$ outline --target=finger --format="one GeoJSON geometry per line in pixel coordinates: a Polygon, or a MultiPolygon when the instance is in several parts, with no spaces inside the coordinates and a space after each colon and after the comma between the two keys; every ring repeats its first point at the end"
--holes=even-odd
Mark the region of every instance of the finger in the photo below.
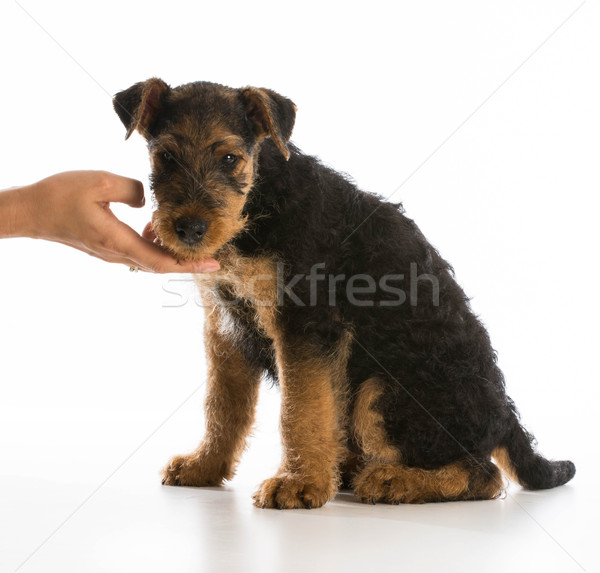
{"type": "Polygon", "coordinates": [[[219,269],[219,263],[213,259],[205,259],[204,261],[188,263],[179,263],[171,257],[167,255],[164,260],[160,259],[154,260],[150,266],[146,266],[142,263],[123,256],[118,255],[113,252],[101,252],[80,248],[84,252],[106,262],[124,265],[132,270],[155,273],[190,273],[195,274],[213,272],[219,269]]]}
{"type": "Polygon", "coordinates": [[[144,206],[145,202],[143,184],[137,180],[115,174],[102,172],[100,176],[100,186],[102,190],[100,194],[100,200],[104,202],[120,202],[135,208],[144,206]]]}
{"type": "Polygon", "coordinates": [[[85,253],[106,262],[124,265],[131,268],[148,272],[166,273],[170,272],[185,273],[197,273],[212,272],[219,269],[219,263],[213,259],[206,259],[202,261],[184,263],[180,263],[159,247],[159,254],[149,265],[139,260],[134,260],[123,255],[119,251],[116,247],[111,249],[101,248],[86,245],[78,241],[57,240],[61,243],[85,253]]]}
{"type": "Polygon", "coordinates": [[[190,273],[195,274],[210,273],[219,270],[220,266],[218,262],[211,258],[205,259],[201,261],[191,262],[179,262],[171,256],[166,253],[162,253],[160,257],[155,260],[151,268],[145,269],[155,273],[190,273]]]}
{"type": "Polygon", "coordinates": [[[92,256],[105,262],[120,264],[130,267],[138,268],[138,270],[151,270],[149,269],[143,269],[135,262],[122,256],[117,254],[113,251],[109,251],[91,248],[80,243],[63,241],[57,241],[61,243],[74,248],[88,255],[92,256]]]}
{"type": "Polygon", "coordinates": [[[126,258],[141,268],[159,273],[199,273],[215,271],[219,269],[219,263],[213,259],[207,259],[203,261],[183,262],[178,261],[160,246],[140,236],[129,226],[115,219],[113,238],[116,255],[126,258]]]}
{"type": "Polygon", "coordinates": [[[213,272],[219,269],[211,265],[218,264],[214,259],[208,259],[201,263],[193,263],[188,266],[177,263],[173,266],[170,261],[165,265],[159,260],[150,267],[143,267],[140,263],[124,258],[117,257],[111,258],[107,258],[97,255],[93,255],[107,262],[121,264],[126,266],[133,270],[137,270],[150,273],[161,274],[175,273],[186,274],[201,274],[213,272]]]}
{"type": "Polygon", "coordinates": [[[151,242],[155,242],[157,239],[157,237],[153,229],[152,223],[150,222],[148,223],[147,223],[142,233],[142,237],[147,240],[151,242]]]}

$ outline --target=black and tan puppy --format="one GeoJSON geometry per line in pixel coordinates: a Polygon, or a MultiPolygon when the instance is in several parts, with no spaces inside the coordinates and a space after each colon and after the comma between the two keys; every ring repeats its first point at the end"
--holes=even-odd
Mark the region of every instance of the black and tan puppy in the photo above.
{"type": "Polygon", "coordinates": [[[284,452],[278,473],[261,484],[253,499],[259,507],[294,508],[319,507],[334,496],[341,484],[350,484],[358,497],[367,502],[406,503],[495,498],[505,487],[497,463],[512,478],[528,489],[552,488],[570,481],[576,471],[571,461],[547,461],[532,449],[533,438],[521,427],[514,404],[505,394],[503,378],[487,333],[472,311],[450,268],[398,206],[362,191],[342,176],[289,144],[295,117],[295,104],[271,90],[254,88],[234,89],[203,81],[172,88],[159,79],[149,79],[115,95],[115,109],[130,134],[137,129],[148,141],[152,167],[151,181],[156,203],[152,226],[163,245],[181,260],[216,258],[222,266],[219,272],[196,277],[206,305],[206,346],[208,361],[205,437],[194,453],[174,457],[163,471],[165,485],[212,486],[232,478],[253,422],[261,377],[266,373],[282,388],[281,430],[284,452]]]}

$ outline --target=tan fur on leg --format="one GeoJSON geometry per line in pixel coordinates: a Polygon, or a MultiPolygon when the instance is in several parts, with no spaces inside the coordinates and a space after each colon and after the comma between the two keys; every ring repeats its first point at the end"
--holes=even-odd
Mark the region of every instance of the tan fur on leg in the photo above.
{"type": "Polygon", "coordinates": [[[209,367],[205,407],[206,415],[206,432],[203,440],[197,449],[189,455],[175,456],[163,470],[163,483],[167,485],[179,485],[198,486],[219,485],[225,480],[231,479],[246,443],[246,438],[253,422],[259,387],[262,372],[258,369],[250,367],[237,350],[230,345],[220,326],[218,313],[207,307],[207,318],[205,328],[205,338],[209,367]]]}
{"type": "Polygon", "coordinates": [[[345,438],[343,430],[345,415],[345,382],[344,375],[349,337],[342,341],[333,356],[321,357],[307,347],[293,348],[276,344],[280,381],[282,394],[281,430],[284,449],[282,462],[277,475],[263,482],[254,496],[255,504],[260,507],[295,508],[312,508],[321,506],[335,495],[339,486],[339,464],[345,452],[345,438]]]}
{"type": "Polygon", "coordinates": [[[498,468],[490,462],[478,464],[466,461],[449,464],[436,470],[427,470],[391,464],[374,464],[366,467],[357,477],[354,482],[354,492],[364,503],[373,503],[380,502],[396,504],[403,503],[418,503],[478,499],[494,499],[502,493],[504,485],[498,468]]]}
{"type": "Polygon", "coordinates": [[[385,431],[383,417],[376,409],[376,404],[383,392],[380,380],[374,377],[367,380],[360,386],[353,411],[352,420],[353,432],[357,443],[361,449],[364,457],[371,462],[388,463],[398,463],[401,457],[399,450],[390,444],[385,431]]]}

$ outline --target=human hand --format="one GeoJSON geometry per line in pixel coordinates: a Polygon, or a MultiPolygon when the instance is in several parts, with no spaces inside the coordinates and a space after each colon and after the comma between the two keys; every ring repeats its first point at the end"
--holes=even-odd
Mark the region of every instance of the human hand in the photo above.
{"type": "Polygon", "coordinates": [[[139,181],[102,171],[74,171],[53,175],[37,183],[5,192],[17,194],[11,213],[12,221],[10,236],[24,236],[49,240],[66,244],[108,262],[119,263],[145,271],[160,273],[200,273],[218,270],[219,264],[214,259],[192,262],[179,262],[154,241],[155,237],[149,223],[141,236],[130,227],[118,219],[110,209],[110,202],[121,202],[135,208],[142,207],[145,203],[143,185],[139,181]]]}

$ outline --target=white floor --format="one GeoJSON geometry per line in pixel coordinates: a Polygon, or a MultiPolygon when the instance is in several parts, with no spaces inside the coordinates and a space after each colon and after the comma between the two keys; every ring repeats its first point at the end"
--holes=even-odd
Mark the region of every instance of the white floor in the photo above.
{"type": "Polygon", "coordinates": [[[577,512],[577,493],[568,487],[558,492],[535,494],[513,492],[504,501],[399,507],[367,506],[355,502],[349,494],[342,494],[325,508],[308,511],[260,511],[249,503],[251,489],[244,483],[221,489],[168,488],[157,485],[127,486],[116,482],[101,489],[65,523],[65,518],[88,496],[94,484],[66,485],[46,480],[2,479],[3,546],[2,571],[31,571],[131,572],[136,571],[302,572],[309,571],[552,571],[563,572],[592,570],[593,555],[585,540],[573,531],[570,521],[577,512]]]}
{"type": "Polygon", "coordinates": [[[183,572],[310,572],[396,571],[417,572],[520,571],[571,572],[600,570],[596,550],[598,499],[594,482],[578,475],[570,485],[547,492],[527,492],[512,486],[504,500],[407,506],[362,505],[347,491],[321,509],[285,511],[256,509],[250,501],[254,486],[276,468],[279,453],[272,412],[277,393],[267,390],[263,402],[263,420],[235,479],[224,488],[182,488],[161,486],[157,471],[170,454],[177,453],[167,441],[172,440],[178,425],[171,419],[136,443],[129,428],[133,421],[146,430],[161,417],[161,412],[90,410],[86,412],[25,410],[16,413],[25,429],[24,417],[30,417],[38,429],[11,436],[14,446],[3,454],[9,474],[0,477],[0,572],[134,572],[174,571],[183,572]],[[31,443],[31,435],[46,426],[53,435],[52,423],[66,429],[63,446],[49,445],[41,434],[39,449],[31,443]],[[86,436],[86,428],[101,427],[101,420],[110,422],[111,431],[104,444],[100,433],[86,436]],[[83,421],[82,435],[67,431],[83,421]],[[119,444],[115,438],[122,428],[125,442],[119,444]],[[86,437],[86,448],[77,448],[86,437]]]}

